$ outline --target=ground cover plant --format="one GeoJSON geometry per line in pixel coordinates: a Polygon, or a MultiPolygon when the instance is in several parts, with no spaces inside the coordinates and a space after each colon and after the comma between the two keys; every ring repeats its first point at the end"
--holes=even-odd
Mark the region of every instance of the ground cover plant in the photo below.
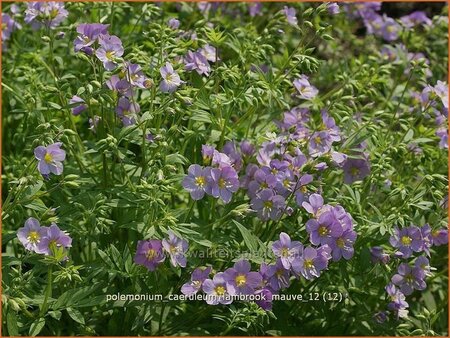
{"type": "Polygon", "coordinates": [[[448,335],[448,258],[447,185],[448,162],[447,5],[443,3],[390,4],[372,3],[240,3],[12,2],[2,4],[2,330],[5,335],[380,335],[448,335]]]}

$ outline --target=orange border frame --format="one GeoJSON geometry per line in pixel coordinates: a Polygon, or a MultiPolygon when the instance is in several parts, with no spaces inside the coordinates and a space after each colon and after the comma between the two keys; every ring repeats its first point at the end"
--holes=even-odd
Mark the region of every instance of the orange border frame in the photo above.
{"type": "MultiPolygon", "coordinates": [[[[181,1],[177,0],[164,0],[160,1],[152,0],[83,0],[53,0],[57,2],[140,2],[144,3],[153,2],[221,2],[225,3],[230,2],[283,2],[330,2],[332,1],[314,0],[232,0],[227,0],[215,1],[207,0],[203,1],[199,0],[185,0],[181,1]]],[[[2,140],[2,120],[2,87],[0,84],[0,175],[2,175],[2,140]]],[[[406,1],[396,0],[385,0],[381,2],[444,2],[450,5],[450,0],[410,0],[406,1]]],[[[26,3],[32,1],[26,0],[0,0],[0,12],[2,9],[2,3],[26,3]]],[[[338,0],[333,1],[338,3],[351,2],[372,2],[372,0],[350,0],[348,1],[338,0]]],[[[447,83],[450,83],[450,64],[448,61],[447,66],[447,83]]],[[[2,189],[0,189],[0,214],[2,212],[3,202],[2,189]]],[[[450,55],[450,24],[448,27],[448,45],[447,47],[450,55]]],[[[2,337],[2,308],[0,311],[0,337],[2,337]]],[[[0,45],[0,83],[1,81],[2,54],[0,45]]],[[[448,171],[448,178],[450,175],[450,159],[449,161],[450,150],[448,150],[448,160],[449,164],[448,171]]],[[[448,324],[450,321],[450,302],[447,309],[448,311],[448,324]]],[[[280,336],[283,337],[308,337],[306,336],[280,336]]],[[[448,129],[450,129],[450,119],[447,119],[448,129]]],[[[186,336],[197,338],[210,336],[186,336]]],[[[0,176],[0,188],[2,187],[2,176],[0,176]]],[[[2,227],[2,217],[0,217],[0,230],[2,227]]],[[[2,296],[2,286],[0,283],[0,296],[2,296]]],[[[48,2],[51,0],[40,0],[37,2],[48,2]]],[[[450,221],[450,214],[448,209],[448,224],[450,221]]],[[[2,267],[2,258],[0,255],[0,267],[2,267]]],[[[2,269],[0,269],[0,278],[2,281],[2,269]]],[[[448,246],[448,256],[450,256],[450,246],[448,246]]],[[[138,337],[136,336],[116,336],[119,337],[138,337]]],[[[377,336],[361,336],[366,338],[375,337],[377,336]]],[[[448,193],[450,196],[450,184],[448,187],[448,193]]],[[[447,273],[450,280],[450,268],[447,273]]],[[[2,234],[0,231],[0,243],[2,239],[2,234]]],[[[340,337],[338,336],[321,336],[324,337],[340,337]]],[[[58,336],[68,338],[71,336],[58,336]]],[[[450,22],[450,13],[449,11],[448,16],[450,22]]],[[[450,336],[450,324],[449,325],[449,338],[450,336]]],[[[450,291],[449,284],[448,285],[448,291],[450,291]]],[[[92,336],[83,336],[87,338],[92,336]]],[[[247,336],[238,336],[241,337],[249,337],[247,336]]],[[[0,18],[0,26],[1,24],[1,16],[0,18]]],[[[106,338],[110,336],[102,336],[106,338]]],[[[159,336],[151,336],[155,338],[159,336]]],[[[448,141],[449,146],[450,146],[450,142],[448,141]]],[[[351,336],[354,337],[360,337],[358,336],[351,336]]]]}

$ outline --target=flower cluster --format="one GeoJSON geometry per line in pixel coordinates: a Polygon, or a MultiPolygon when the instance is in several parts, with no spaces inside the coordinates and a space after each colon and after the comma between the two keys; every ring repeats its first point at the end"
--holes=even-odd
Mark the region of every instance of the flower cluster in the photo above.
{"type": "Polygon", "coordinates": [[[232,268],[228,268],[223,272],[218,272],[210,279],[211,268],[196,268],[191,276],[191,280],[183,285],[181,290],[184,295],[192,295],[202,291],[207,295],[206,302],[211,305],[224,304],[231,304],[237,295],[252,296],[260,295],[264,297],[255,297],[255,302],[265,310],[270,310],[272,306],[273,295],[290,286],[290,280],[291,276],[298,278],[302,277],[308,280],[320,277],[322,271],[326,269],[331,258],[331,249],[327,244],[316,248],[310,246],[304,247],[299,241],[292,241],[289,235],[282,232],[278,240],[272,244],[272,250],[276,260],[273,264],[261,263],[258,271],[251,271],[251,264],[246,260],[238,260],[232,268]]]}
{"type": "MultiPolygon", "coordinates": [[[[395,258],[403,260],[411,259],[411,262],[401,262],[397,268],[397,273],[393,275],[390,282],[385,288],[390,301],[387,306],[388,312],[385,311],[380,312],[375,315],[375,320],[380,323],[386,320],[389,311],[393,313],[397,319],[407,317],[409,305],[405,297],[410,295],[416,290],[423,291],[426,287],[426,277],[431,275],[432,269],[427,256],[430,256],[430,247],[444,245],[448,243],[448,229],[441,228],[433,231],[428,223],[423,226],[419,227],[412,225],[401,229],[396,227],[393,234],[390,238],[389,243],[397,250],[392,254],[395,258]],[[415,253],[422,254],[414,258],[415,253]]],[[[383,248],[379,247],[374,247],[370,249],[373,263],[388,264],[390,260],[390,255],[384,252],[383,248]]]]}
{"type": "Polygon", "coordinates": [[[57,249],[67,249],[71,247],[72,243],[72,239],[67,233],[63,231],[53,222],[49,227],[41,226],[39,221],[32,217],[31,217],[26,220],[24,227],[18,229],[17,236],[19,240],[25,248],[26,250],[40,254],[49,255],[55,255],[57,249]]]}
{"type": "Polygon", "coordinates": [[[185,240],[176,236],[172,231],[168,231],[168,238],[161,240],[154,239],[138,241],[136,253],[134,257],[134,263],[145,266],[150,271],[154,271],[165,259],[167,254],[169,255],[171,263],[174,267],[178,266],[182,267],[186,267],[186,257],[185,255],[188,249],[188,242],[185,240]]]}
{"type": "Polygon", "coordinates": [[[68,11],[64,8],[64,3],[60,2],[30,2],[26,5],[28,6],[25,12],[25,22],[31,24],[34,29],[38,29],[42,26],[47,27],[53,29],[60,25],[68,16],[68,11]]]}
{"type": "Polygon", "coordinates": [[[211,70],[209,62],[215,62],[219,60],[217,54],[216,48],[210,45],[206,45],[202,48],[201,48],[194,52],[189,50],[186,55],[182,58],[185,65],[185,69],[188,71],[196,71],[200,75],[210,76],[208,75],[211,70]]]}
{"type": "Polygon", "coordinates": [[[229,203],[232,198],[232,194],[238,190],[239,186],[239,180],[236,168],[239,168],[240,159],[239,154],[229,147],[225,147],[224,152],[228,149],[227,153],[221,153],[211,146],[203,145],[202,150],[203,158],[205,164],[210,164],[210,166],[203,167],[196,164],[191,165],[188,170],[188,174],[183,180],[182,184],[185,189],[190,192],[191,196],[194,200],[199,200],[203,198],[205,193],[214,197],[219,198],[225,203],[229,203]]]}

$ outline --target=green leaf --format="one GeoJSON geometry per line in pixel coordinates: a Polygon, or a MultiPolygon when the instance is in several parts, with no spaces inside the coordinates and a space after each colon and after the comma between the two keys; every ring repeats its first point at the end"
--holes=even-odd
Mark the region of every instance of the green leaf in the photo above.
{"type": "Polygon", "coordinates": [[[35,336],[39,334],[44,327],[45,325],[45,318],[39,318],[33,322],[30,327],[29,334],[31,336],[35,336]]]}
{"type": "Polygon", "coordinates": [[[9,336],[17,336],[19,335],[18,331],[17,320],[16,312],[11,309],[9,309],[6,318],[6,322],[9,336]]]}
{"type": "Polygon", "coordinates": [[[80,311],[72,308],[67,308],[66,310],[69,315],[72,319],[78,323],[85,325],[85,320],[83,316],[80,311]]]}

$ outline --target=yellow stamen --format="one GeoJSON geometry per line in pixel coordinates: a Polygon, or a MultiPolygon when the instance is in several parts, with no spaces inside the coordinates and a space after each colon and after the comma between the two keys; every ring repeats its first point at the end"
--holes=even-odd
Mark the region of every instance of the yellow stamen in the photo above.
{"type": "Polygon", "coordinates": [[[224,189],[226,185],[226,181],[222,178],[220,178],[218,184],[219,188],[223,189],[223,187],[224,189]]]}
{"type": "Polygon", "coordinates": [[[281,256],[284,257],[288,257],[289,255],[289,249],[287,248],[282,248],[281,252],[281,256]]]}
{"type": "Polygon", "coordinates": [[[345,246],[345,242],[342,238],[338,238],[340,239],[337,239],[336,243],[339,248],[343,248],[345,246]]]}
{"type": "Polygon", "coordinates": [[[149,260],[151,260],[156,257],[156,251],[153,249],[149,249],[146,254],[146,258],[149,260]]]}
{"type": "Polygon", "coordinates": [[[314,265],[312,260],[308,259],[304,261],[304,267],[308,269],[312,268],[314,265]]]}
{"type": "Polygon", "coordinates": [[[235,279],[237,286],[242,286],[246,284],[246,276],[244,275],[238,275],[235,279]]]}
{"type": "Polygon", "coordinates": [[[225,288],[222,286],[217,286],[215,289],[215,293],[220,296],[223,296],[225,293],[225,288]]]}
{"type": "Polygon", "coordinates": [[[53,158],[51,154],[50,153],[46,153],[44,157],[44,161],[47,163],[51,163],[53,160],[53,158]]]}
{"type": "Polygon", "coordinates": [[[318,230],[320,236],[325,236],[327,235],[329,231],[326,227],[322,226],[320,226],[318,230]]]}
{"type": "Polygon", "coordinates": [[[40,238],[41,237],[39,233],[35,231],[32,231],[28,233],[28,238],[27,236],[28,241],[34,244],[39,242],[40,238]]]}
{"type": "Polygon", "coordinates": [[[196,185],[200,187],[204,187],[204,186],[206,182],[205,178],[204,176],[200,176],[195,178],[196,185]]]}
{"type": "Polygon", "coordinates": [[[403,236],[401,239],[401,243],[405,246],[409,246],[411,244],[412,240],[411,238],[407,236],[403,236]]]}

